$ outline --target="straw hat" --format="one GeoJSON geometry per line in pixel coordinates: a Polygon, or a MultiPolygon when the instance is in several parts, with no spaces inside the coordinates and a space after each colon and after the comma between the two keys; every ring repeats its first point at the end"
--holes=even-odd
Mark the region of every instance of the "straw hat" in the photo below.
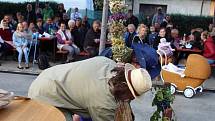
{"type": "Polygon", "coordinates": [[[132,65],[128,63],[126,63],[125,66],[125,77],[129,88],[133,96],[136,98],[140,96],[144,93],[148,91],[150,88],[151,90],[152,85],[151,78],[149,74],[145,69],[141,68],[137,69],[132,65]]]}

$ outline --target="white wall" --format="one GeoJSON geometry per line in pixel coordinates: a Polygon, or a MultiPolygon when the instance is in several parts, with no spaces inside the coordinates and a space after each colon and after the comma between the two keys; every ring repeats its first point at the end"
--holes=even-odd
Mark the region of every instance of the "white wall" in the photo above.
{"type": "MultiPolygon", "coordinates": [[[[177,13],[189,15],[200,15],[202,0],[134,0],[134,13],[137,14],[139,13],[139,5],[142,4],[148,4],[167,5],[167,13],[177,14],[177,13]]],[[[205,0],[204,4],[203,9],[202,15],[209,16],[210,14],[210,7],[211,1],[209,0],[205,0]]]]}

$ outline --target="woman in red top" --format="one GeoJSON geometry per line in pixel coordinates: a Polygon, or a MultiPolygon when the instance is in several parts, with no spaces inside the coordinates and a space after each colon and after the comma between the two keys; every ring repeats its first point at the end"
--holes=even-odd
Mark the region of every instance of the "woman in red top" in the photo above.
{"type": "MultiPolygon", "coordinates": [[[[204,40],[204,50],[203,55],[206,59],[207,58],[209,64],[215,64],[215,32],[212,32],[210,37],[204,40]]],[[[204,36],[204,33],[202,33],[202,36],[204,36]]]]}

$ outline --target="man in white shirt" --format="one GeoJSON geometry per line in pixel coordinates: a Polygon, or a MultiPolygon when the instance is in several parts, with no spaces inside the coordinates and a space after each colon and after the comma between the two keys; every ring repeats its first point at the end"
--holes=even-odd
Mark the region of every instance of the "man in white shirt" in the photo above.
{"type": "Polygon", "coordinates": [[[76,20],[78,18],[82,18],[82,17],[81,13],[80,13],[78,8],[75,8],[74,11],[74,13],[71,13],[70,18],[71,19],[76,20]]]}

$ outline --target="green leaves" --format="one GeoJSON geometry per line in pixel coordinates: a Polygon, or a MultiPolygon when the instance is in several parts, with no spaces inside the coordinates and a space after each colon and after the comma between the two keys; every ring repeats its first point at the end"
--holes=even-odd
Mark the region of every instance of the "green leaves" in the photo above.
{"type": "Polygon", "coordinates": [[[172,96],[170,89],[170,85],[165,85],[161,87],[158,87],[158,88],[152,103],[152,106],[157,106],[157,109],[152,116],[151,115],[150,121],[169,121],[169,118],[164,116],[165,111],[170,108],[171,108],[171,104],[173,103],[175,97],[174,96],[173,94],[172,96]]]}

